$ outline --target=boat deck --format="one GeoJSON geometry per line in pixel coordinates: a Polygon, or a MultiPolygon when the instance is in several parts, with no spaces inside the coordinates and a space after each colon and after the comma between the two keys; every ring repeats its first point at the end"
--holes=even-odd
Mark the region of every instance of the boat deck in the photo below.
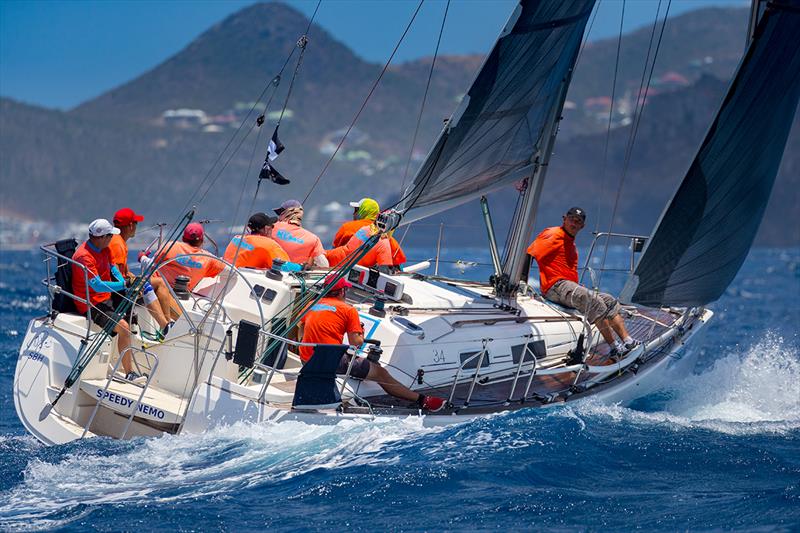
{"type": "MultiPolygon", "coordinates": [[[[458,384],[454,389],[451,412],[469,406],[471,411],[480,412],[483,407],[488,411],[496,411],[498,406],[516,403],[522,404],[525,390],[531,373],[523,370],[515,386],[513,382],[513,376],[507,376],[500,379],[493,379],[489,376],[478,377],[471,396],[469,392],[473,376],[465,376],[469,379],[458,384]],[[469,396],[469,404],[464,404],[469,396]]],[[[590,378],[589,374],[583,374],[575,384],[575,371],[552,375],[536,375],[531,382],[530,391],[524,400],[525,406],[538,405],[564,400],[560,395],[590,378]]],[[[642,341],[646,341],[662,334],[680,318],[678,314],[656,309],[637,308],[632,315],[624,320],[631,336],[642,341]]],[[[404,407],[416,412],[417,408],[388,395],[380,395],[366,398],[374,411],[390,409],[395,412],[404,407]]],[[[586,359],[586,363],[593,366],[604,366],[616,362],[609,358],[610,346],[604,342],[594,347],[590,356],[586,359]]],[[[545,358],[538,362],[538,368],[555,368],[569,364],[567,358],[545,358]]],[[[452,385],[421,391],[426,394],[446,398],[450,397],[452,385]]],[[[365,407],[346,407],[345,412],[362,412],[365,407]]],[[[646,359],[650,359],[658,354],[648,353],[646,359]]]]}

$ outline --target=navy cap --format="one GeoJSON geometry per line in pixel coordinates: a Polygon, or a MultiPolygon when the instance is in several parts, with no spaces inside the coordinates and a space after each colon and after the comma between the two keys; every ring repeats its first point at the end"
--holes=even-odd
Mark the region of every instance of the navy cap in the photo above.
{"type": "Polygon", "coordinates": [[[253,230],[259,230],[267,226],[272,226],[278,221],[277,217],[270,216],[262,212],[253,214],[248,221],[248,227],[253,230]]]}
{"type": "Polygon", "coordinates": [[[586,219],[586,215],[585,212],[582,208],[576,207],[572,207],[567,211],[565,216],[572,216],[580,218],[584,223],[586,219]]]}

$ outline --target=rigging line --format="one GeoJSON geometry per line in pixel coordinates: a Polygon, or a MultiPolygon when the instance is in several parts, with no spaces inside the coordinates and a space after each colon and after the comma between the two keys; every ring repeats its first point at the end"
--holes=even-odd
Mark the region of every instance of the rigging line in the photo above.
{"type": "MultiPolygon", "coordinates": [[[[223,149],[218,155],[201,182],[197,187],[192,195],[187,201],[184,207],[184,210],[192,203],[195,197],[210,177],[218,163],[221,161],[224,155],[242,129],[248,121],[256,107],[262,99],[271,86],[277,89],[282,74],[295,52],[296,48],[294,46],[286,59],[278,74],[269,81],[267,85],[263,88],[261,93],[253,104],[244,118],[223,149]]],[[[218,174],[215,181],[219,176],[218,174]]]]}
{"type": "Polygon", "coordinates": [[[401,193],[405,190],[405,184],[407,179],[420,126],[427,99],[437,58],[450,4],[450,0],[447,0],[437,41],[428,76],[425,89],[416,124],[412,140],[408,158],[404,171],[402,184],[400,189],[401,193]]]}
{"type": "Polygon", "coordinates": [[[617,189],[610,220],[608,232],[603,257],[601,264],[601,277],[608,253],[608,245],[610,238],[610,233],[613,229],[621,195],[630,161],[633,146],[644,109],[644,107],[651,83],[655,65],[662,41],[664,32],[667,22],[669,12],[671,5],[671,0],[668,1],[663,21],[653,57],[653,61],[645,88],[645,93],[642,102],[638,117],[634,122],[629,153],[627,153],[619,183],[617,189]]]}
{"type": "Polygon", "coordinates": [[[624,18],[626,2],[627,1],[623,0],[622,5],[622,11],[620,19],[618,40],[617,44],[615,64],[612,87],[611,102],[608,117],[607,131],[604,142],[603,157],[600,176],[601,174],[599,193],[597,195],[595,213],[596,212],[594,233],[598,233],[600,226],[600,214],[602,192],[605,187],[605,183],[608,160],[608,154],[610,135],[612,126],[614,106],[618,74],[624,18]]]}
{"type": "Polygon", "coordinates": [[[340,140],[336,148],[324,165],[322,170],[316,178],[309,191],[302,202],[305,204],[343,145],[347,137],[356,123],[393,59],[400,46],[410,29],[425,0],[420,0],[411,18],[399,40],[395,46],[391,54],[371,88],[369,92],[345,133],[340,140]]]}
{"type": "Polygon", "coordinates": [[[572,70],[576,70],[579,63],[583,53],[588,43],[591,32],[599,11],[603,0],[598,0],[598,1],[594,9],[594,13],[589,23],[588,29],[585,34],[584,40],[580,49],[574,65],[572,70]]]}
{"type": "MultiPolygon", "coordinates": [[[[408,198],[415,194],[416,190],[421,188],[423,191],[435,170],[436,162],[430,168],[426,176],[419,182],[414,184],[414,186],[410,188],[408,192],[392,205],[389,209],[394,209],[408,198]]],[[[438,160],[443,152],[446,145],[446,139],[441,142],[438,150],[433,160],[438,162],[438,160]]],[[[404,212],[409,210],[413,207],[420,196],[422,191],[419,192],[409,206],[405,208],[404,212]]]]}
{"type": "MultiPolygon", "coordinates": [[[[258,147],[262,130],[260,127],[253,147],[251,157],[248,162],[248,166],[247,171],[244,175],[240,189],[240,195],[235,208],[233,219],[234,223],[239,218],[239,212],[244,196],[246,184],[249,178],[252,167],[252,163],[256,156],[256,151],[258,147]]],[[[231,226],[231,231],[229,231],[228,240],[231,241],[234,235],[233,226],[231,226]]],[[[258,180],[257,189],[258,191],[258,186],[261,180],[258,180]]],[[[250,211],[251,213],[253,204],[251,204],[250,211]]],[[[242,235],[244,235],[245,230],[243,230],[242,235]]],[[[238,248],[237,253],[238,255],[238,248]]]]}
{"type": "Polygon", "coordinates": [[[318,0],[316,7],[308,23],[305,33],[297,40],[297,47],[301,49],[299,57],[289,85],[282,109],[276,125],[276,129],[280,126],[286,110],[294,85],[297,76],[304,57],[311,27],[321,4],[322,0],[318,0]]]}

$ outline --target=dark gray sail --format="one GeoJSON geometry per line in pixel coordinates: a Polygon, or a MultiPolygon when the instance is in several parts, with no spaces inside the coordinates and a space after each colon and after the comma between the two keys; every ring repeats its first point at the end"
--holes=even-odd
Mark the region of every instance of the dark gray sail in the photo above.
{"type": "Polygon", "coordinates": [[[658,224],[634,273],[622,293],[622,299],[649,306],[700,306],[717,300],[736,275],[752,244],[764,213],[779,166],[800,96],[800,0],[782,0],[768,3],[721,108],[688,172],[658,224]]]}
{"type": "Polygon", "coordinates": [[[446,126],[415,177],[398,209],[403,213],[404,224],[445,210],[529,176],[532,172],[534,155],[544,148],[546,126],[554,108],[559,102],[561,84],[573,66],[586,23],[596,0],[551,1],[522,0],[487,58],[460,106],[446,126]]]}

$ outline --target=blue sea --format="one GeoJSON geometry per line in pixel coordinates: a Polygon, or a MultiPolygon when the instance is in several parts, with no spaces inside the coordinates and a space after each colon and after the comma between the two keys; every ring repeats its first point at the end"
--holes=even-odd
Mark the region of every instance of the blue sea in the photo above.
{"type": "MultiPolygon", "coordinates": [[[[121,442],[102,438],[46,448],[26,433],[16,416],[11,393],[15,359],[29,319],[44,312],[46,300],[39,280],[45,275],[37,253],[4,251],[0,256],[0,530],[143,531],[287,531],[308,530],[399,531],[496,530],[561,531],[800,531],[800,249],[760,249],[752,251],[740,274],[725,295],[712,307],[717,313],[697,347],[701,352],[693,377],[626,407],[588,401],[540,411],[519,411],[441,429],[424,429],[414,420],[350,424],[321,428],[296,423],[228,426],[199,436],[170,436],[121,442]]],[[[442,263],[440,274],[481,276],[485,265],[442,263]]],[[[448,258],[488,263],[485,251],[449,250],[448,258]]]]}

